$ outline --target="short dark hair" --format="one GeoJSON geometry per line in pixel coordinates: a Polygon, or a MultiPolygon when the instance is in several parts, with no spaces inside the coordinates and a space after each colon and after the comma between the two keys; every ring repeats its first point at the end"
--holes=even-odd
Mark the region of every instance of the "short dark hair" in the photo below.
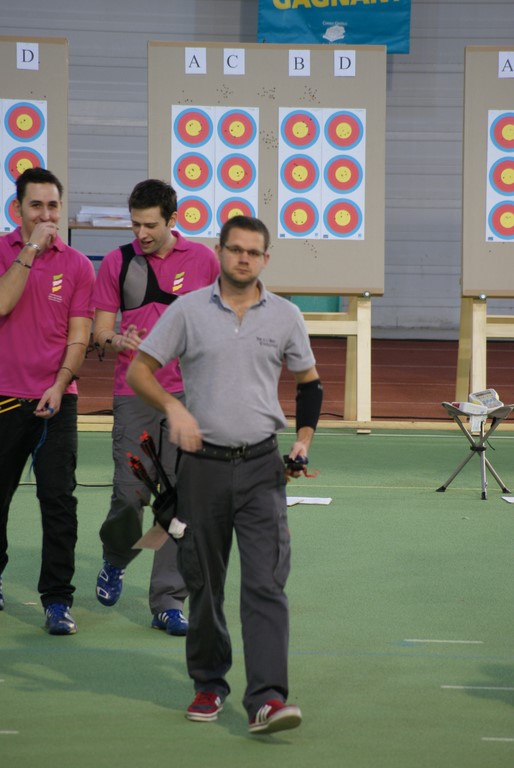
{"type": "Polygon", "coordinates": [[[168,222],[177,210],[177,196],[175,190],[168,184],[163,181],[155,179],[148,179],[137,184],[136,185],[129,196],[128,203],[129,210],[136,209],[141,210],[159,206],[162,217],[168,222]]]}
{"type": "Polygon", "coordinates": [[[16,197],[20,204],[23,200],[26,192],[26,188],[29,183],[42,184],[51,184],[56,186],[58,190],[60,199],[62,199],[63,191],[63,186],[57,177],[51,172],[49,170],[38,167],[26,169],[18,178],[16,181],[16,197]]]}
{"type": "Polygon", "coordinates": [[[236,228],[256,232],[262,235],[264,239],[264,250],[267,251],[270,243],[270,234],[268,229],[266,226],[260,219],[243,215],[235,215],[227,220],[223,225],[219,237],[220,247],[223,247],[227,242],[231,229],[236,228]]]}

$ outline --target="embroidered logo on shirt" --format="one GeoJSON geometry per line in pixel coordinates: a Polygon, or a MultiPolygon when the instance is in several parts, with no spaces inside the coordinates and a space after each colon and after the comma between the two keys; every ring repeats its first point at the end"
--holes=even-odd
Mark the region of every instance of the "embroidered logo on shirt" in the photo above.
{"type": "Polygon", "coordinates": [[[52,283],[51,294],[47,297],[52,301],[62,302],[62,296],[58,294],[61,290],[63,285],[63,273],[53,276],[52,283]]]}
{"type": "Polygon", "coordinates": [[[172,292],[175,293],[181,290],[182,289],[184,280],[185,272],[181,272],[176,274],[173,282],[172,292]]]}
{"type": "Polygon", "coordinates": [[[278,345],[277,341],[274,339],[269,337],[265,337],[257,336],[256,338],[258,342],[261,346],[272,347],[277,347],[278,345]]]}

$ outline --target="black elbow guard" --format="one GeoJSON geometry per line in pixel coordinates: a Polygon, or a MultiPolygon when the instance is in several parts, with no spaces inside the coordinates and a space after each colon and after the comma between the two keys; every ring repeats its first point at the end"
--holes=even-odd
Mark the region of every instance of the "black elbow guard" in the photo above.
{"type": "Polygon", "coordinates": [[[310,427],[315,430],[320,416],[323,394],[323,390],[320,378],[306,383],[297,384],[296,405],[296,430],[297,432],[303,427],[310,427]]]}

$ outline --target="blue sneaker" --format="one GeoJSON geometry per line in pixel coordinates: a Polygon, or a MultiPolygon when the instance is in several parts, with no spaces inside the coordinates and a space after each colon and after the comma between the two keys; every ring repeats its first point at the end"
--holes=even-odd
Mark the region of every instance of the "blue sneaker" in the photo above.
{"type": "Polygon", "coordinates": [[[77,633],[77,626],[70,613],[67,605],[60,603],[55,603],[45,606],[45,613],[46,618],[45,627],[50,635],[68,635],[77,633]]]}
{"type": "Polygon", "coordinates": [[[0,573],[0,610],[3,610],[4,608],[4,602],[3,589],[2,576],[0,573]]]}
{"type": "Polygon", "coordinates": [[[97,577],[96,591],[96,595],[99,602],[106,606],[113,606],[119,599],[122,591],[123,583],[123,578],[125,573],[125,569],[116,567],[112,565],[105,559],[104,564],[97,577]]]}
{"type": "Polygon", "coordinates": [[[188,626],[188,622],[180,609],[171,609],[154,615],[151,626],[155,629],[161,630],[165,630],[168,634],[176,636],[183,636],[187,634],[188,626]]]}

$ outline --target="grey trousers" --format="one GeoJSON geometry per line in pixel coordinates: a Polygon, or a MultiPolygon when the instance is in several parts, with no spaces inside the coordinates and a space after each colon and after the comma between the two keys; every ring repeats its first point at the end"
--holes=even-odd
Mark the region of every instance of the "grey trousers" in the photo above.
{"type": "Polygon", "coordinates": [[[189,627],[186,643],[188,671],[197,691],[214,691],[225,697],[230,691],[226,676],[232,664],[231,642],[223,608],[225,583],[233,534],[236,533],[241,565],[240,607],[247,683],[243,703],[251,719],[266,699],[275,698],[286,701],[288,693],[288,645],[289,635],[288,604],[284,589],[290,568],[290,544],[283,463],[277,451],[246,462],[240,459],[227,462],[183,454],[179,464],[177,481],[178,517],[188,524],[185,537],[179,540],[178,563],[189,591],[189,627]]]}
{"type": "MultiPolygon", "coordinates": [[[[176,447],[169,442],[167,429],[162,414],[135,396],[118,396],[114,397],[112,445],[114,466],[113,490],[109,512],[100,530],[105,558],[115,567],[126,567],[141,551],[130,548],[142,534],[144,506],[149,504],[151,494],[144,484],[135,477],[129,465],[127,454],[130,453],[139,457],[152,478],[156,480],[156,474],[151,461],[140,448],[140,436],[145,431],[153,437],[159,457],[169,477],[175,482],[176,447]]],[[[171,538],[154,555],[149,591],[149,603],[152,614],[171,609],[181,609],[187,596],[187,589],[177,567],[177,546],[171,538]]],[[[148,509],[147,528],[152,524],[153,516],[148,509]]]]}

